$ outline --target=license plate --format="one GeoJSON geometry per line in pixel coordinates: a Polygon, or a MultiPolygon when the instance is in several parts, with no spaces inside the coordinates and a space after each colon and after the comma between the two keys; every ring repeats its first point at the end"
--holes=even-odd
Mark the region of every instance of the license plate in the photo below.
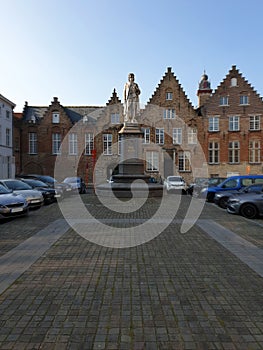
{"type": "Polygon", "coordinates": [[[39,200],[31,200],[31,203],[39,203],[41,201],[39,200]]]}
{"type": "Polygon", "coordinates": [[[23,208],[13,208],[11,211],[12,213],[19,212],[23,211],[23,208]]]}

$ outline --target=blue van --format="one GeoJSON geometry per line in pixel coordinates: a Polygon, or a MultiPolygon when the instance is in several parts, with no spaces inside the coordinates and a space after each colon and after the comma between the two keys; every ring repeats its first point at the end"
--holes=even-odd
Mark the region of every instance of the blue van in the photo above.
{"type": "Polygon", "coordinates": [[[200,196],[201,198],[205,198],[209,202],[213,202],[214,197],[216,192],[227,191],[238,190],[249,185],[263,183],[263,174],[261,175],[248,175],[232,176],[226,179],[218,185],[213,187],[206,187],[201,190],[200,196]]]}

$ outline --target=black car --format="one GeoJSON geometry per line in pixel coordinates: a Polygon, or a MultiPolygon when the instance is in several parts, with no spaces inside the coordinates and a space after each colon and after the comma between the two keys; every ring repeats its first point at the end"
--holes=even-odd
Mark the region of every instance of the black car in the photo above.
{"type": "Polygon", "coordinates": [[[82,178],[80,177],[68,177],[63,180],[63,183],[69,184],[72,188],[72,190],[79,193],[79,194],[83,194],[86,193],[86,185],[82,178]]]}
{"type": "Polygon", "coordinates": [[[70,185],[64,183],[58,182],[55,178],[48,175],[30,174],[23,174],[17,177],[27,179],[34,179],[39,180],[45,183],[46,184],[51,188],[53,188],[57,190],[57,194],[60,194],[62,197],[71,192],[71,188],[70,185]]]}
{"type": "Polygon", "coordinates": [[[228,200],[232,195],[245,193],[258,192],[258,191],[261,192],[263,191],[263,183],[261,184],[255,184],[244,187],[238,190],[228,191],[223,191],[216,193],[215,194],[214,199],[214,203],[221,207],[221,208],[226,209],[228,200]]]}
{"type": "Polygon", "coordinates": [[[55,202],[59,197],[60,199],[61,195],[56,189],[50,187],[45,183],[39,180],[33,179],[27,179],[21,178],[19,179],[33,188],[41,192],[43,196],[44,200],[44,204],[49,204],[55,202]]]}

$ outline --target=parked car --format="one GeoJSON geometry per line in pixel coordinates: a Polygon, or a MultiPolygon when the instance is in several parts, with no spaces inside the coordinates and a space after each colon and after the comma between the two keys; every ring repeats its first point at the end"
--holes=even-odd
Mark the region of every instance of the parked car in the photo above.
{"type": "Polygon", "coordinates": [[[223,191],[216,193],[215,194],[214,199],[214,203],[221,207],[221,208],[226,209],[228,200],[231,195],[246,193],[262,191],[263,189],[263,182],[262,180],[262,184],[254,184],[249,186],[243,187],[242,188],[238,190],[228,191],[223,191]]]}
{"type": "Polygon", "coordinates": [[[51,188],[46,184],[43,182],[39,180],[33,179],[25,179],[21,178],[20,180],[32,187],[32,188],[41,192],[44,199],[44,204],[49,204],[55,202],[59,197],[60,199],[61,195],[56,189],[52,188],[51,188]]]}
{"type": "Polygon", "coordinates": [[[216,186],[208,186],[203,188],[200,193],[200,197],[205,198],[206,198],[208,202],[212,202],[214,199],[215,193],[217,193],[223,191],[229,191],[238,190],[246,186],[258,183],[262,183],[263,179],[263,175],[240,175],[236,176],[232,176],[227,178],[222,182],[216,186]]]}
{"type": "Polygon", "coordinates": [[[29,209],[38,209],[43,205],[44,201],[44,199],[40,191],[32,189],[32,187],[18,179],[0,179],[0,184],[8,189],[13,191],[13,193],[22,195],[27,200],[29,207],[29,209]]]}
{"type": "Polygon", "coordinates": [[[63,180],[63,183],[69,184],[71,186],[73,191],[77,191],[78,193],[82,194],[86,193],[86,186],[82,178],[80,177],[68,177],[63,180]]]}
{"type": "Polygon", "coordinates": [[[14,193],[13,191],[8,189],[4,186],[0,184],[0,218],[7,218],[20,216],[27,215],[28,213],[28,203],[27,201],[22,195],[14,193]]]}
{"type": "Polygon", "coordinates": [[[68,184],[61,182],[58,181],[53,177],[47,175],[31,174],[24,174],[17,176],[20,178],[27,178],[36,179],[41,181],[45,183],[51,188],[55,188],[60,195],[63,196],[71,192],[71,186],[68,184]]]}
{"type": "Polygon", "coordinates": [[[172,191],[180,192],[184,194],[186,194],[186,188],[187,188],[186,184],[184,180],[181,176],[173,175],[175,176],[168,176],[164,181],[164,188],[165,188],[167,192],[172,191]]]}
{"type": "Polygon", "coordinates": [[[200,177],[196,177],[192,183],[190,183],[186,190],[189,195],[193,195],[194,189],[195,188],[200,187],[198,186],[202,187],[204,183],[205,184],[208,180],[208,178],[200,177]]]}
{"type": "Polygon", "coordinates": [[[209,187],[214,187],[218,185],[223,182],[226,178],[224,177],[212,177],[210,178],[198,178],[197,182],[194,184],[193,189],[193,196],[197,198],[199,197],[204,198],[203,194],[205,190],[209,187]]]}
{"type": "Polygon", "coordinates": [[[249,219],[253,219],[261,215],[263,215],[263,190],[260,191],[233,195],[229,198],[227,206],[227,211],[232,214],[239,214],[249,219]]]}

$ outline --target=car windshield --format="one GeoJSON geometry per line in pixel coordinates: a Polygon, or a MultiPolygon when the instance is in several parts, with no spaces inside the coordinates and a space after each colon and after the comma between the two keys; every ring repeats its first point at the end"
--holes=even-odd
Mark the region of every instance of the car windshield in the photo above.
{"type": "Polygon", "coordinates": [[[47,187],[48,189],[48,185],[45,183],[41,181],[37,180],[26,179],[22,181],[24,182],[32,187],[47,187]]]}
{"type": "Polygon", "coordinates": [[[13,192],[7,189],[2,185],[0,185],[0,194],[7,194],[13,192]]]}
{"type": "Polygon", "coordinates": [[[181,177],[175,176],[170,176],[169,178],[168,176],[168,181],[181,182],[183,181],[181,177]]]}
{"type": "Polygon", "coordinates": [[[75,177],[67,177],[69,178],[65,178],[63,181],[63,182],[68,183],[75,183],[80,182],[79,178],[75,177]]]}
{"type": "Polygon", "coordinates": [[[10,189],[15,190],[29,190],[33,188],[29,185],[21,181],[17,180],[6,180],[8,181],[4,181],[5,185],[10,189]]]}

